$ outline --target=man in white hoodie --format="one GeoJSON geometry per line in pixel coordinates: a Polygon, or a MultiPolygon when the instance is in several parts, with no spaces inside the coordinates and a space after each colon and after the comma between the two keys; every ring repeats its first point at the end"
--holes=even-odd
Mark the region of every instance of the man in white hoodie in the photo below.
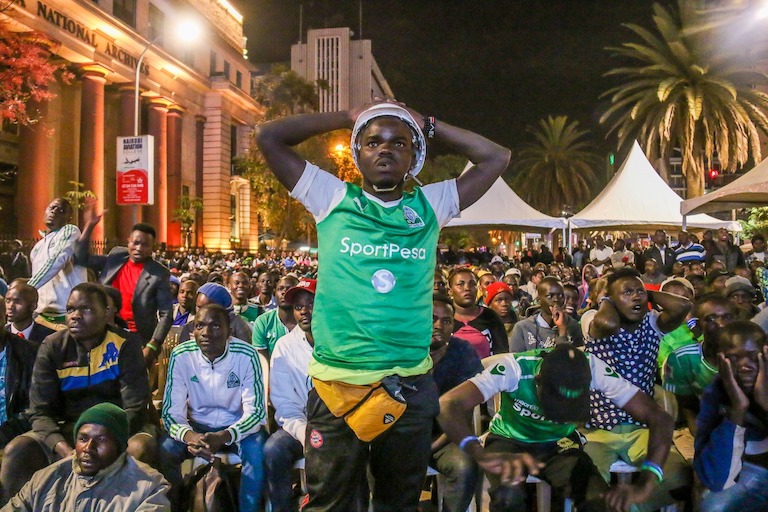
{"type": "Polygon", "coordinates": [[[311,324],[316,288],[316,279],[301,279],[298,284],[287,291],[284,298],[285,303],[292,305],[296,326],[287,334],[277,340],[270,362],[270,400],[275,409],[275,417],[280,429],[269,437],[264,447],[267,486],[273,512],[292,511],[291,469],[295,461],[303,457],[307,420],[307,401],[309,392],[312,388],[312,380],[308,373],[314,342],[311,330],[311,324]]]}

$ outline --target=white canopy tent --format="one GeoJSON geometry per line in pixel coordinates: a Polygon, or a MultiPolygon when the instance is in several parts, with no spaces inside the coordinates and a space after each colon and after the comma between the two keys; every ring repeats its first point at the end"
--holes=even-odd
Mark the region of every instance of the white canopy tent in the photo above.
{"type": "MultiPolygon", "coordinates": [[[[587,206],[569,220],[573,227],[579,229],[589,228],[603,230],[615,229],[619,230],[649,232],[653,230],[681,226],[683,219],[679,209],[683,199],[669,187],[652,166],[635,140],[629,154],[614,177],[598,196],[587,206]]],[[[707,215],[701,214],[688,217],[688,227],[711,229],[724,227],[733,231],[740,231],[742,227],[736,222],[723,221],[707,215]]]]}
{"type": "Polygon", "coordinates": [[[741,208],[760,207],[768,205],[768,157],[751,170],[729,184],[708,194],[683,201],[680,208],[681,213],[685,216],[707,212],[726,211],[741,208]]]}
{"type": "Polygon", "coordinates": [[[554,228],[563,229],[567,226],[566,219],[552,217],[540,212],[527,204],[506,184],[502,178],[498,178],[488,191],[475,203],[462,211],[460,216],[450,221],[446,227],[459,227],[482,226],[495,227],[505,229],[528,228],[550,229],[554,228]]]}

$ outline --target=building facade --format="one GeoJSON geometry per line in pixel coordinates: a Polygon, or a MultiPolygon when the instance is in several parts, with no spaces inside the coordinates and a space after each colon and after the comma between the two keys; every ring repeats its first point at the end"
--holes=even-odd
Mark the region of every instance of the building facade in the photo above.
{"type": "Polygon", "coordinates": [[[193,228],[192,244],[212,249],[257,248],[256,207],[248,182],[235,174],[232,160],[247,150],[253,125],[262,117],[263,109],[250,97],[251,67],[246,58],[242,16],[225,0],[93,0],[17,0],[5,13],[13,30],[39,31],[60,44],[54,52],[76,76],[70,83],[54,83],[55,100],[30,107],[40,110],[40,122],[20,129],[5,126],[0,134],[0,233],[32,239],[42,227],[44,207],[54,198],[72,190],[74,182],[95,193],[100,207],[108,210],[93,239],[125,240],[134,222],[148,222],[157,228],[159,242],[179,247],[183,242],[181,225],[172,218],[182,193],[203,198],[204,208],[193,228]],[[147,50],[139,71],[139,133],[154,136],[155,202],[153,206],[120,206],[116,204],[116,137],[134,135],[135,73],[142,54],[147,50]],[[192,17],[203,27],[203,33],[185,42],[175,36],[181,21],[192,17]]]}
{"type": "Polygon", "coordinates": [[[319,112],[329,112],[353,109],[371,102],[374,97],[395,97],[372,54],[371,40],[354,40],[352,31],[347,27],[309,30],[307,34],[307,42],[291,45],[291,69],[303,78],[323,85],[319,91],[319,112]]]}

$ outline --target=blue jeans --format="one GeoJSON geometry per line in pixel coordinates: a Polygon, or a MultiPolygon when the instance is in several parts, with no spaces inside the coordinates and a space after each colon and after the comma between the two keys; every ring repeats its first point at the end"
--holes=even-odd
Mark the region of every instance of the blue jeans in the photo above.
{"type": "Polygon", "coordinates": [[[294,509],[291,504],[292,492],[292,469],[295,462],[303,457],[303,445],[283,429],[279,429],[267,439],[264,448],[264,457],[266,464],[266,477],[269,498],[273,512],[285,512],[294,509]]]}
{"type": "Polygon", "coordinates": [[[768,487],[768,469],[744,462],[735,485],[718,492],[709,491],[705,493],[700,504],[700,512],[729,512],[733,511],[744,512],[763,512],[768,510],[768,497],[765,492],[768,487]]]}
{"type": "MultiPolygon", "coordinates": [[[[264,461],[263,448],[267,435],[263,429],[242,439],[237,445],[237,452],[242,461],[242,468],[239,497],[240,511],[245,512],[254,512],[260,510],[264,479],[264,461]]],[[[178,493],[182,485],[181,464],[184,460],[193,457],[187,450],[187,445],[164,434],[160,441],[160,451],[159,455],[161,472],[172,486],[172,492],[168,495],[177,499],[171,499],[171,503],[178,503],[178,493]]],[[[211,431],[218,431],[223,429],[207,429],[211,431]]]]}

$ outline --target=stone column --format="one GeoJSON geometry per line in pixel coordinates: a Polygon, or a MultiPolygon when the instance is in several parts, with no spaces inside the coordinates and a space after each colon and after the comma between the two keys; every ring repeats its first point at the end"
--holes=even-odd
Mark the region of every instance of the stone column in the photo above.
{"type": "MultiPolygon", "coordinates": [[[[204,163],[204,129],[206,121],[206,117],[199,115],[195,117],[196,138],[195,159],[195,193],[196,197],[203,198],[204,163]]],[[[204,243],[203,231],[205,210],[205,204],[202,212],[197,211],[195,225],[196,239],[194,243],[198,247],[202,247],[204,243]]]]}
{"type": "MultiPolygon", "coordinates": [[[[103,211],[105,203],[104,155],[104,104],[106,76],[112,71],[101,64],[94,63],[81,66],[81,77],[82,83],[79,158],[79,181],[84,184],[84,189],[92,191],[97,197],[96,202],[98,211],[103,211]]],[[[93,241],[104,241],[103,223],[99,223],[93,231],[92,237],[93,241]]]]}
{"type": "Polygon", "coordinates": [[[39,111],[40,121],[34,124],[20,127],[19,148],[19,165],[17,179],[17,192],[15,210],[18,220],[18,237],[26,239],[39,238],[38,230],[45,227],[43,223],[45,209],[54,198],[54,169],[50,168],[52,143],[49,133],[48,110],[48,102],[31,102],[26,106],[30,112],[39,111]]]}
{"type": "MultiPolygon", "coordinates": [[[[119,88],[120,94],[120,136],[128,136],[133,135],[134,125],[135,91],[135,84],[127,84],[119,88]]],[[[132,226],[136,223],[141,222],[142,214],[142,210],[141,206],[133,205],[117,205],[115,213],[117,216],[117,235],[120,244],[123,244],[130,234],[132,226]]]]}
{"type": "Polygon", "coordinates": [[[144,217],[155,229],[157,233],[157,243],[167,242],[167,224],[168,214],[167,191],[167,115],[169,102],[162,98],[153,98],[150,103],[148,118],[148,131],[154,138],[155,185],[154,190],[155,194],[154,205],[144,207],[144,217]]]}
{"type": "Polygon", "coordinates": [[[182,245],[181,223],[173,220],[173,212],[179,207],[179,200],[182,190],[182,115],[183,109],[178,105],[172,105],[168,107],[167,122],[167,202],[168,222],[167,241],[168,245],[177,247],[182,245]]]}

